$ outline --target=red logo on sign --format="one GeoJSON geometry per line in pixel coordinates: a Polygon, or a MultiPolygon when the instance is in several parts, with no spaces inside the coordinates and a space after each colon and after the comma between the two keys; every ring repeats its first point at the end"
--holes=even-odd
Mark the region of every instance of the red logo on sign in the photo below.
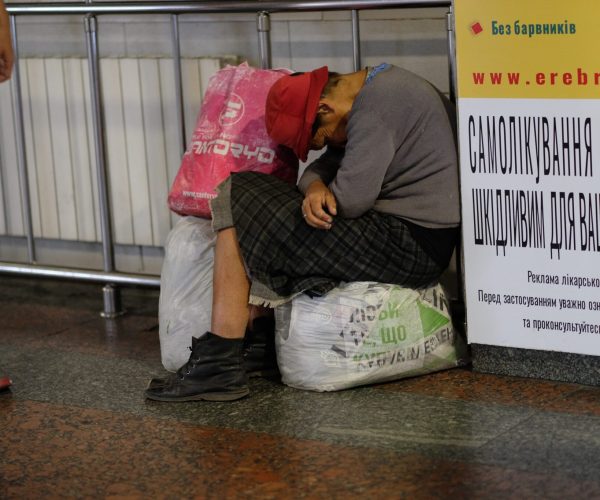
{"type": "Polygon", "coordinates": [[[475,22],[475,23],[471,25],[471,30],[473,33],[473,34],[477,35],[483,31],[483,29],[480,23],[479,22],[475,22]]]}

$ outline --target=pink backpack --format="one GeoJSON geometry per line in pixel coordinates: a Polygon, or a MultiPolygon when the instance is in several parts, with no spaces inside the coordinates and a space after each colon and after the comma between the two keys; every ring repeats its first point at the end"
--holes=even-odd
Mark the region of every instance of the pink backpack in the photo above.
{"type": "Polygon", "coordinates": [[[264,119],[266,98],[271,85],[289,71],[281,70],[263,70],[253,68],[244,63],[238,66],[228,66],[218,72],[211,78],[206,91],[193,135],[169,194],[168,201],[170,209],[179,214],[211,218],[209,201],[216,196],[215,188],[233,172],[252,171],[275,175],[285,181],[296,183],[299,162],[292,151],[273,142],[267,134],[264,119]]]}

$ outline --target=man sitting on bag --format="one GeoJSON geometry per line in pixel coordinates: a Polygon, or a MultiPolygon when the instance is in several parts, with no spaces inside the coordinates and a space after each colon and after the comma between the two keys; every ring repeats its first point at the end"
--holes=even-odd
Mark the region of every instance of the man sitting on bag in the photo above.
{"type": "Polygon", "coordinates": [[[458,235],[459,211],[457,160],[450,105],[434,87],[420,77],[397,67],[386,64],[345,75],[329,73],[327,66],[307,73],[284,76],[272,86],[266,104],[266,126],[273,140],[292,149],[303,162],[310,149],[328,148],[322,156],[306,168],[296,189],[270,176],[250,172],[234,174],[219,186],[217,198],[211,204],[214,228],[217,232],[211,332],[194,341],[189,362],[167,379],[151,381],[146,392],[147,398],[164,401],[211,400],[234,400],[249,394],[242,354],[249,304],[274,307],[305,291],[322,295],[342,281],[376,281],[420,289],[436,281],[449,263],[458,235]]]}

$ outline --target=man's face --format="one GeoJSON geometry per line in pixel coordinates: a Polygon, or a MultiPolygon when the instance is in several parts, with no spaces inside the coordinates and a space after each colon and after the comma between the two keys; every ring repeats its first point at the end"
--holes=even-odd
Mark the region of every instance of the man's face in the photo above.
{"type": "Polygon", "coordinates": [[[336,147],[344,147],[347,141],[346,130],[346,121],[331,102],[321,101],[318,112],[312,132],[313,136],[310,145],[310,150],[318,150],[329,145],[336,147]]]}

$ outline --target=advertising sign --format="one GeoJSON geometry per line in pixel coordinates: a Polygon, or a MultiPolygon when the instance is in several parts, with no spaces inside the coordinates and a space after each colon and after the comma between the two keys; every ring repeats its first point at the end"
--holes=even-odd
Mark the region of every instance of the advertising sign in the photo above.
{"type": "Polygon", "coordinates": [[[600,32],[600,3],[592,0],[454,0],[456,42],[462,213],[468,336],[471,343],[600,355],[600,58],[597,49],[600,32]]]}

